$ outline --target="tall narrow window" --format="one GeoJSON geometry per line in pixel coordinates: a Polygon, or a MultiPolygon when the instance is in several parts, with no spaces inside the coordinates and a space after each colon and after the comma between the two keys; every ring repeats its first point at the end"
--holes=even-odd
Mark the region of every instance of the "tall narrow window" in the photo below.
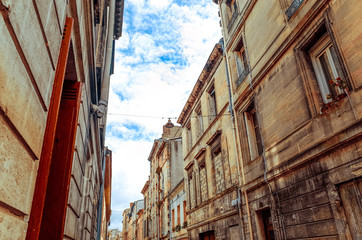
{"type": "Polygon", "coordinates": [[[187,172],[187,178],[188,188],[187,186],[189,201],[189,205],[190,209],[194,208],[196,205],[196,199],[197,199],[195,181],[193,175],[193,163],[190,164],[190,165],[185,168],[187,172]]]}
{"type": "Polygon", "coordinates": [[[175,212],[173,208],[172,210],[172,228],[176,227],[175,226],[175,212]]]}
{"type": "Polygon", "coordinates": [[[186,201],[183,201],[183,217],[184,225],[185,225],[186,220],[187,222],[186,208],[186,201]]]}
{"type": "Polygon", "coordinates": [[[177,208],[177,225],[180,225],[181,224],[180,213],[180,205],[178,205],[177,208]]]}
{"type": "Polygon", "coordinates": [[[254,103],[253,101],[244,113],[245,124],[247,133],[248,144],[249,148],[250,156],[251,160],[253,160],[261,154],[263,150],[262,147],[261,137],[259,125],[255,109],[254,103]]]}
{"type": "Polygon", "coordinates": [[[235,65],[236,65],[238,75],[237,76],[236,82],[236,86],[239,86],[243,81],[246,77],[248,75],[249,71],[246,55],[246,51],[242,40],[241,38],[238,44],[234,50],[235,65]]]}
{"type": "Polygon", "coordinates": [[[203,120],[201,106],[200,104],[196,109],[195,111],[197,116],[197,134],[199,138],[202,135],[203,131],[203,120]]]}
{"type": "Polygon", "coordinates": [[[217,114],[217,109],[216,98],[214,85],[212,85],[209,90],[208,92],[209,94],[209,122],[212,122],[215,118],[217,114]]]}
{"type": "Polygon", "coordinates": [[[235,0],[228,0],[226,1],[227,9],[226,7],[227,15],[227,28],[229,32],[232,28],[238,15],[238,10],[237,1],[235,0]]]}
{"type": "Polygon", "coordinates": [[[347,88],[346,80],[342,78],[341,65],[337,57],[336,51],[334,47],[328,34],[326,32],[319,40],[309,51],[310,56],[312,60],[313,65],[320,90],[322,97],[324,103],[327,103],[339,95],[344,94],[343,89],[347,88]]]}
{"type": "Polygon", "coordinates": [[[207,179],[206,167],[205,158],[203,157],[199,164],[200,184],[201,196],[201,202],[203,202],[207,201],[208,197],[207,179]]]}
{"type": "Polygon", "coordinates": [[[191,122],[189,121],[186,125],[187,133],[186,131],[187,136],[187,140],[186,138],[187,144],[187,151],[190,151],[192,147],[192,137],[191,126],[191,122]]]}

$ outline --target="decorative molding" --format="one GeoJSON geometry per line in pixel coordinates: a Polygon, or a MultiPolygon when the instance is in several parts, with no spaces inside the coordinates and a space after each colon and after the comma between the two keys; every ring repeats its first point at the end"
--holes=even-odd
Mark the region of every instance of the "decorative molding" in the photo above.
{"type": "Polygon", "coordinates": [[[211,145],[221,134],[222,132],[221,130],[217,130],[206,143],[207,145],[211,145]]]}
{"type": "Polygon", "coordinates": [[[206,148],[201,148],[198,153],[194,156],[195,159],[199,159],[206,151],[206,148]]]}

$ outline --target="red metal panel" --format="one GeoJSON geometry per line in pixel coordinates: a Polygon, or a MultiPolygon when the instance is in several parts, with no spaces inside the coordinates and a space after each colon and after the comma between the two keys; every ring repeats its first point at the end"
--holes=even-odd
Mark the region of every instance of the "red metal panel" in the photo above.
{"type": "Polygon", "coordinates": [[[42,151],[40,159],[38,172],[32,205],[32,207],[29,221],[26,239],[33,240],[38,239],[40,228],[44,204],[45,199],[51,159],[58,116],[61,97],[69,50],[71,37],[71,33],[74,20],[68,17],[66,20],[63,36],[55,77],[47,121],[47,124],[44,136],[42,151]]]}
{"type": "Polygon", "coordinates": [[[67,206],[73,156],[77,129],[80,101],[80,92],[81,86],[80,82],[75,82],[65,81],[63,91],[55,137],[49,176],[48,181],[46,196],[39,239],[63,239],[63,236],[67,206]]]}

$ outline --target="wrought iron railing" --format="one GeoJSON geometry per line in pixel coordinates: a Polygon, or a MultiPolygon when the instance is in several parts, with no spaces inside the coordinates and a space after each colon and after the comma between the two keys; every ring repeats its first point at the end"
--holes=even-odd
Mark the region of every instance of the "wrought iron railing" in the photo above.
{"type": "Polygon", "coordinates": [[[227,27],[228,31],[229,33],[231,29],[234,24],[236,19],[238,15],[238,11],[236,8],[235,11],[234,11],[232,16],[229,22],[227,27]]]}
{"type": "Polygon", "coordinates": [[[241,82],[242,83],[249,73],[249,70],[247,69],[243,69],[245,70],[241,73],[236,81],[236,87],[240,86],[241,82]]]}
{"type": "Polygon", "coordinates": [[[300,6],[302,4],[304,0],[293,0],[293,1],[289,7],[286,11],[286,13],[285,11],[287,18],[288,16],[288,20],[290,19],[300,6]]]}

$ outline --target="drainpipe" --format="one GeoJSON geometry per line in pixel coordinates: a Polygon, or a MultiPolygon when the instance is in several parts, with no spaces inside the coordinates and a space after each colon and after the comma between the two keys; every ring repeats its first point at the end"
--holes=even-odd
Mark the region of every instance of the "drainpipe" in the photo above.
{"type": "MultiPolygon", "coordinates": [[[[110,81],[110,70],[112,58],[113,43],[114,37],[114,30],[115,8],[115,0],[109,0],[109,18],[108,27],[107,42],[107,46],[105,58],[105,68],[103,74],[103,78],[101,90],[101,95],[99,105],[91,104],[91,108],[98,118],[102,118],[105,114],[107,109],[110,81]]],[[[105,150],[102,155],[102,178],[103,180],[99,192],[99,199],[103,198],[103,193],[104,183],[106,154],[107,150],[105,150]]],[[[102,218],[102,212],[103,206],[102,202],[99,206],[98,217],[98,228],[99,230],[97,234],[97,240],[100,240],[100,235],[101,231],[100,230],[102,218]]],[[[103,134],[103,138],[101,142],[102,146],[104,144],[105,130],[105,125],[104,123],[103,134]]],[[[105,118],[104,121],[105,124],[105,118]]]]}
{"type": "Polygon", "coordinates": [[[109,3],[109,16],[108,29],[105,58],[105,66],[104,68],[102,82],[100,99],[98,103],[98,105],[92,104],[91,107],[92,111],[96,114],[98,118],[102,118],[106,113],[106,111],[108,104],[110,81],[112,54],[114,37],[114,30],[115,8],[115,1],[117,0],[110,0],[109,3]]]}
{"type": "MultiPolygon", "coordinates": [[[[239,151],[237,145],[237,131],[235,127],[235,118],[233,102],[231,88],[229,76],[228,66],[226,56],[226,52],[224,48],[224,39],[221,39],[221,44],[223,53],[223,57],[225,62],[227,84],[229,97],[229,109],[231,116],[232,129],[233,133],[234,147],[236,151],[237,155],[236,164],[237,164],[238,182],[239,183],[238,190],[238,203],[237,203],[240,220],[242,225],[243,223],[242,219],[241,204],[241,189],[240,187],[245,180],[244,170],[243,168],[243,164],[241,164],[241,174],[240,171],[239,159],[241,159],[239,151]],[[243,182],[241,179],[242,176],[243,182]]],[[[250,233],[252,233],[250,218],[250,210],[248,202],[248,197],[246,192],[244,192],[247,209],[247,211],[249,222],[249,229],[250,233]]],[[[241,227],[242,231],[242,234],[245,239],[245,234],[244,229],[245,228],[241,227]]],[[[250,234],[250,236],[251,240],[253,240],[253,238],[252,234],[250,234]]]]}

